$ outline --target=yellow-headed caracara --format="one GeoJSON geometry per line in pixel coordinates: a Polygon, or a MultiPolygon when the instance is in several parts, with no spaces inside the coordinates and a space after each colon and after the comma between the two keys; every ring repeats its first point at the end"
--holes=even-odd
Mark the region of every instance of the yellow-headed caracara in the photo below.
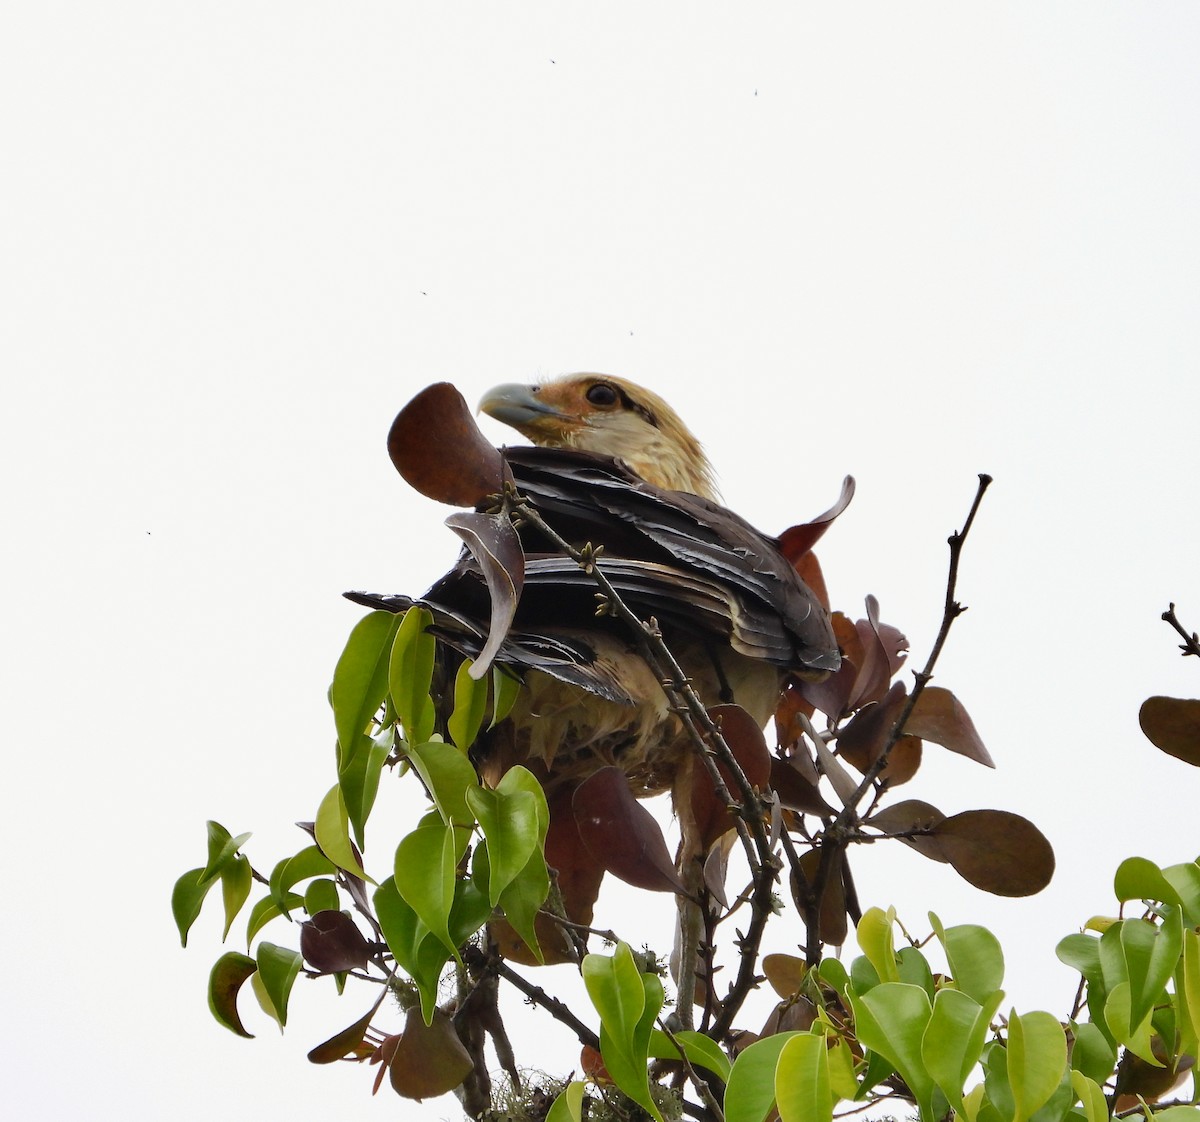
{"type": "MultiPolygon", "coordinates": [[[[570,543],[603,546],[599,567],[634,613],[657,620],[665,642],[707,706],[733,701],[747,710],[761,728],[773,713],[786,675],[823,676],[838,667],[839,656],[827,613],[771,538],[715,502],[712,472],[699,442],[664,400],[628,380],[583,373],[535,385],[502,385],[484,395],[480,408],[541,446],[504,448],[502,462],[519,493],[570,543]]],[[[509,717],[483,735],[475,753],[485,778],[494,780],[510,765],[523,762],[540,772],[549,789],[613,764],[621,769],[638,795],[669,789],[690,744],[657,678],[641,657],[626,624],[597,614],[594,579],[527,525],[520,530],[525,582],[509,629],[494,651],[495,661],[520,673],[525,685],[509,717]]],[[[480,563],[466,549],[455,566],[421,598],[349,593],[357,603],[399,611],[416,602],[433,613],[435,635],[454,652],[476,659],[488,644],[493,605],[480,563]]],[[[415,486],[444,501],[468,502],[424,486],[409,467],[422,458],[455,457],[448,439],[429,432],[459,395],[445,384],[425,391],[398,417],[389,441],[394,461],[415,486]],[[408,446],[416,441],[431,450],[409,455],[408,446]]],[[[469,419],[456,421],[455,439],[483,439],[469,419]]]]}
{"type": "Polygon", "coordinates": [[[388,439],[392,460],[410,484],[439,501],[479,509],[447,520],[469,547],[423,597],[346,593],[356,603],[398,612],[417,604],[433,613],[433,630],[445,655],[449,681],[461,656],[507,667],[524,681],[509,716],[482,734],[471,753],[483,779],[494,784],[508,768],[522,762],[540,776],[551,802],[551,835],[545,847],[570,918],[588,923],[602,871],[567,871],[581,818],[575,791],[604,768],[618,768],[637,797],[671,789],[682,821],[685,896],[695,898],[701,845],[688,810],[695,749],[626,623],[596,611],[596,580],[528,523],[513,532],[506,516],[489,514],[507,481],[569,545],[604,546],[596,564],[638,619],[656,619],[664,640],[706,707],[737,702],[761,728],[773,714],[787,676],[822,678],[839,667],[840,657],[826,610],[792,565],[843,504],[817,522],[771,539],[715,501],[712,471],[697,439],[661,398],[625,380],[593,374],[576,374],[537,385],[501,385],[484,395],[480,408],[541,446],[495,450],[481,435],[460,395],[448,384],[429,386],[398,415],[388,439]],[[519,536],[503,580],[494,578],[501,539],[519,536]]]}

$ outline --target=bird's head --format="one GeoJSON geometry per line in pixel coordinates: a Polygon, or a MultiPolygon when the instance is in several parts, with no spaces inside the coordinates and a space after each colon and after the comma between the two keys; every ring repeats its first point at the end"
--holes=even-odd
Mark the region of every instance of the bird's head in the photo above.
{"type": "Polygon", "coordinates": [[[670,406],[653,392],[626,380],[599,374],[572,374],[539,384],[502,384],[485,393],[479,409],[520,432],[541,447],[573,448],[620,459],[646,481],[663,488],[690,492],[713,500],[716,496],[713,472],[701,445],[670,406]]]}

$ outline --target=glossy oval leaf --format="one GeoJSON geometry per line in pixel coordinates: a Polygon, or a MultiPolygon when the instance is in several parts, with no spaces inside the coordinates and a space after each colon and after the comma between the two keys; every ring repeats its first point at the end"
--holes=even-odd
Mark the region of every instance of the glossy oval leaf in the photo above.
{"type": "Polygon", "coordinates": [[[650,1037],[649,1058],[678,1061],[681,1048],[689,1063],[695,1067],[703,1068],[717,1075],[723,1082],[727,1082],[732,1064],[718,1043],[705,1034],[691,1030],[682,1030],[672,1033],[673,1039],[659,1029],[654,1029],[650,1037]]]}
{"type": "Polygon", "coordinates": [[[258,971],[257,976],[268,997],[276,1019],[282,1028],[286,1025],[288,1002],[293,984],[303,965],[302,957],[296,950],[270,943],[264,942],[259,944],[256,956],[258,971]]]}
{"type": "Polygon", "coordinates": [[[339,764],[346,767],[358,746],[358,737],[364,734],[387,694],[387,667],[392,642],[401,618],[388,611],[374,611],[355,624],[335,668],[330,694],[339,746],[339,764]]]}
{"type": "Polygon", "coordinates": [[[958,925],[945,929],[936,915],[930,912],[931,924],[944,949],[950,974],[957,989],[971,996],[976,1002],[983,1004],[1002,986],[1004,974],[1003,951],[998,939],[987,929],[978,925],[958,925]]]}
{"type": "Polygon", "coordinates": [[[617,767],[605,767],[593,774],[578,787],[572,799],[572,806],[580,837],[594,860],[605,869],[633,886],[653,891],[673,891],[684,894],[686,890],[677,876],[660,827],[651,814],[633,796],[623,773],[617,767]]]}
{"type": "Polygon", "coordinates": [[[253,871],[247,858],[239,854],[223,868],[220,875],[225,921],[222,937],[222,943],[227,938],[233,923],[250,894],[253,881],[253,871]]]}
{"type": "Polygon", "coordinates": [[[526,866],[539,844],[539,812],[535,796],[528,791],[516,790],[509,793],[473,785],[466,792],[466,802],[477,819],[487,841],[490,870],[489,891],[493,906],[498,903],[501,895],[526,866]]]}
{"type": "Polygon", "coordinates": [[[881,981],[894,982],[899,980],[899,976],[894,947],[893,928],[895,917],[895,908],[889,908],[886,912],[876,906],[865,911],[857,926],[856,934],[859,945],[881,981]]]}
{"type": "Polygon", "coordinates": [[[1200,700],[1155,696],[1146,700],[1139,710],[1139,722],[1143,732],[1152,743],[1163,752],[1194,766],[1200,766],[1200,700]]]}
{"type": "Polygon", "coordinates": [[[545,1122],[582,1122],[583,1099],[586,1083],[577,1080],[569,1083],[556,1098],[546,1116],[545,1122]]]}
{"type": "Polygon", "coordinates": [[[913,1092],[924,1119],[933,1119],[932,1096],[935,1084],[923,1060],[921,1047],[923,1038],[932,1015],[932,1005],[924,989],[910,984],[895,982],[883,982],[860,997],[853,998],[856,1032],[860,1042],[866,1047],[880,1054],[901,1076],[913,1092]]]}
{"type": "Polygon", "coordinates": [[[438,741],[432,741],[422,744],[410,745],[408,755],[423,782],[444,822],[469,826],[476,820],[467,800],[467,793],[479,786],[478,777],[472,764],[465,754],[453,745],[438,741]]]}
{"type": "Polygon", "coordinates": [[[1119,866],[1114,877],[1114,893],[1119,901],[1141,900],[1154,901],[1179,905],[1181,901],[1178,893],[1155,863],[1145,858],[1134,856],[1123,860],[1119,866]]]}
{"type": "Polygon", "coordinates": [[[453,954],[458,950],[448,931],[450,910],[453,904],[457,859],[453,826],[437,824],[418,827],[402,839],[397,847],[394,864],[394,880],[397,891],[430,931],[453,954]]]}
{"type": "Polygon", "coordinates": [[[418,1008],[414,1007],[407,1011],[404,1030],[389,1065],[390,1079],[393,1089],[401,1096],[418,1100],[448,1093],[460,1085],[472,1069],[472,1062],[449,1017],[440,1011],[435,1011],[431,1022],[426,1024],[418,1008]]]}
{"type": "Polygon", "coordinates": [[[930,832],[944,856],[961,876],[976,887],[996,895],[1018,897],[1031,895],[1042,890],[1051,880],[1055,865],[1053,850],[1045,836],[1028,820],[1011,812],[995,810],[978,810],[964,812],[945,819],[933,827],[930,832]]]}
{"type": "Polygon", "coordinates": [[[1058,1088],[1067,1069],[1067,1043],[1063,1029],[1057,1018],[1046,1012],[1033,1012],[1018,1016],[1014,1011],[1010,1014],[1008,1028],[1008,1077],[1015,1108],[1014,1122],[1027,1122],[1050,1098],[1058,1088]]]}
{"type": "Polygon", "coordinates": [[[181,945],[186,947],[188,932],[200,913],[204,900],[214,881],[204,879],[205,868],[197,868],[188,871],[178,878],[173,888],[171,900],[172,913],[181,938],[181,945]]]}
{"type": "Polygon", "coordinates": [[[209,1007],[215,1019],[222,1025],[239,1036],[250,1039],[254,1036],[243,1027],[236,1005],[237,995],[244,982],[255,973],[258,968],[256,961],[248,956],[237,952],[227,952],[218,959],[210,974],[208,990],[209,1007]]]}
{"type": "Polygon", "coordinates": [[[775,1101],[775,1075],[780,1054],[787,1043],[799,1033],[787,1032],[764,1038],[748,1046],[739,1053],[732,1066],[726,1090],[725,1107],[726,1122],[764,1122],[775,1101]]]}
{"type": "Polygon", "coordinates": [[[427,497],[454,506],[473,507],[502,490],[505,474],[503,457],[478,428],[469,407],[457,389],[448,382],[434,383],[420,392],[397,415],[389,431],[387,443],[389,455],[396,469],[410,486],[427,497]]]}
{"type": "Polygon", "coordinates": [[[930,1020],[921,1041],[921,1052],[925,1068],[959,1115],[964,1115],[963,1094],[965,1080],[980,1059],[989,1025],[1003,998],[1003,993],[991,993],[986,1005],[982,1005],[972,997],[960,990],[942,989],[935,994],[930,1020]]]}
{"type": "Polygon", "coordinates": [[[447,730],[454,744],[465,753],[473,744],[481,728],[487,709],[489,687],[488,678],[479,679],[470,673],[473,663],[468,659],[461,663],[456,674],[453,697],[454,707],[447,721],[447,730]]]}
{"type": "Polygon", "coordinates": [[[436,713],[430,694],[437,642],[427,629],[432,623],[432,617],[428,610],[414,606],[403,613],[391,647],[387,674],[390,696],[406,739],[411,744],[429,742],[434,730],[436,713]]]}
{"type": "Polygon", "coordinates": [[[834,1101],[832,1095],[826,1042],[823,1036],[803,1032],[786,1041],[777,1061],[775,1076],[775,1099],[781,1122],[832,1122],[834,1101]]]}
{"type": "Polygon", "coordinates": [[[366,967],[371,953],[371,948],[349,915],[341,911],[325,910],[317,913],[301,925],[300,938],[300,953],[311,968],[319,973],[333,973],[366,967]]]}
{"type": "Polygon", "coordinates": [[[349,818],[339,785],[335,785],[326,795],[319,806],[314,826],[314,835],[321,852],[338,867],[362,879],[373,883],[362,867],[349,836],[349,818]]]}
{"type": "Polygon", "coordinates": [[[970,717],[955,695],[948,690],[937,686],[926,686],[922,691],[904,728],[905,733],[933,742],[993,769],[995,764],[979,736],[970,717]]]}

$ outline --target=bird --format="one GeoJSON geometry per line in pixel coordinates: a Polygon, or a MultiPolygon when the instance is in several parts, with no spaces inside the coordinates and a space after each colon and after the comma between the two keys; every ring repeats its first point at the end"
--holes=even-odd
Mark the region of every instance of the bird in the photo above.
{"type": "MultiPolygon", "coordinates": [[[[738,703],[761,728],[775,711],[782,685],[791,676],[820,679],[837,669],[840,657],[827,610],[798,574],[778,542],[718,503],[714,472],[700,442],[670,405],[654,392],[623,378],[584,372],[539,383],[499,385],[483,394],[479,409],[534,442],[534,447],[504,447],[501,456],[517,490],[570,544],[604,546],[597,565],[630,608],[655,625],[704,705],[738,703]]],[[[588,573],[526,526],[519,531],[524,561],[523,585],[510,628],[495,650],[495,661],[520,676],[524,685],[508,717],[483,733],[473,752],[482,775],[493,782],[517,762],[533,768],[549,791],[610,766],[621,769],[638,798],[670,790],[693,745],[662,682],[643,656],[637,638],[616,618],[596,615],[596,584],[588,573]]],[[[345,595],[362,605],[399,612],[416,603],[432,612],[435,635],[459,657],[478,658],[489,641],[490,590],[477,557],[465,548],[455,565],[420,598],[352,592],[345,595]]],[[[413,433],[435,446],[429,431],[446,405],[417,409],[418,397],[393,426],[392,456],[403,473],[426,454],[410,453],[397,432],[413,433]]]]}
{"type": "MultiPolygon", "coordinates": [[[[665,680],[637,633],[602,600],[597,612],[596,568],[625,605],[662,639],[701,703],[713,713],[739,705],[760,730],[773,715],[789,678],[820,680],[838,669],[841,658],[827,606],[797,571],[819,574],[808,551],[853,493],[849,478],[831,511],[773,538],[719,503],[715,475],[700,442],[665,399],[626,379],[588,372],[535,383],[498,385],[484,394],[479,409],[534,442],[495,449],[478,429],[461,394],[446,382],[426,387],[395,417],[387,444],[394,465],[412,486],[437,501],[477,508],[446,520],[467,544],[454,564],[423,596],[348,592],[357,604],[398,613],[415,606],[428,610],[439,653],[439,682],[450,683],[466,658],[473,677],[494,666],[522,679],[515,701],[502,719],[486,721],[469,754],[482,782],[493,787],[515,766],[524,766],[542,783],[550,813],[544,852],[567,920],[589,926],[605,870],[638,885],[676,892],[679,916],[673,971],[680,991],[704,1001],[712,980],[698,984],[705,854],[734,823],[718,816],[715,838],[696,808],[707,781],[692,734],[681,720],[675,682],[665,680]],[[662,859],[650,860],[655,831],[629,806],[599,815],[590,794],[601,779],[606,800],[627,789],[637,800],[669,791],[681,828],[674,870],[659,832],[662,859]],[[589,551],[586,566],[549,540],[535,521],[512,509],[515,494],[570,548],[589,551]],[[646,878],[645,865],[654,865],[663,875],[646,878]]],[[[490,922],[491,939],[502,955],[524,963],[576,961],[577,948],[563,930],[539,914],[534,950],[500,918],[490,922]]],[[[449,690],[439,689],[442,731],[448,726],[449,690]]],[[[681,1026],[692,1024],[692,1002],[681,1001],[681,1026]]],[[[770,771],[768,750],[759,736],[760,764],[770,771]]]]}

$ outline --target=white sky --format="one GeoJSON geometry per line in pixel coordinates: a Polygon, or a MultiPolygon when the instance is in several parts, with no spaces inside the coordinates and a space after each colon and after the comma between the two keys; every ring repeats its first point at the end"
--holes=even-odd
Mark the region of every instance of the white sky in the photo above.
{"type": "MultiPolygon", "coordinates": [[[[626,375],[664,394],[708,445],[730,506],[772,531],[825,509],[850,471],[860,492],[821,550],[835,600],[853,612],[872,591],[923,662],[940,617],[948,533],[962,521],[980,470],[997,477],[963,561],[960,596],[972,609],[957,625],[937,677],[966,703],[1000,768],[992,774],[933,748],[909,790],[950,812],[989,805],[1027,814],[1057,845],[1059,874],[1040,898],[997,902],[907,851],[863,851],[856,867],[864,904],[896,904],[915,930],[931,906],[947,921],[988,923],[1009,948],[1008,992],[1018,1007],[1067,1011],[1074,984],[1052,956],[1056,940],[1111,904],[1111,871],[1131,851],[1170,864],[1196,855],[1196,773],[1157,754],[1137,732],[1136,707],[1149,693],[1200,695],[1200,666],[1180,660],[1159,614],[1170,600],[1200,629],[1197,418],[1200,414],[1200,9],[1191,4],[807,5],[149,3],[42,3],[8,3],[0,17],[0,346],[6,383],[0,426],[7,532],[3,659],[5,921],[0,927],[6,1116],[140,1120],[458,1117],[452,1098],[415,1106],[369,1095],[365,1070],[307,1065],[307,1049],[366,1010],[361,991],[330,1007],[300,982],[283,1039],[246,1003],[258,1040],[240,1042],[210,1020],[203,993],[219,930],[210,913],[180,951],[167,907],[171,882],[202,859],[205,817],[256,833],[249,852],[262,867],[304,842],[289,823],[310,816],[333,776],[326,683],[357,609],[339,598],[346,587],[421,592],[457,551],[439,508],[406,492],[382,446],[392,415],[423,384],[449,378],[473,401],[492,384],[585,368],[626,375]]],[[[569,1069],[572,1042],[533,1012],[518,1022],[527,1060],[569,1069]]],[[[601,920],[621,928],[646,901],[615,894],[601,920]]],[[[390,864],[385,838],[367,861],[390,864]]]]}

